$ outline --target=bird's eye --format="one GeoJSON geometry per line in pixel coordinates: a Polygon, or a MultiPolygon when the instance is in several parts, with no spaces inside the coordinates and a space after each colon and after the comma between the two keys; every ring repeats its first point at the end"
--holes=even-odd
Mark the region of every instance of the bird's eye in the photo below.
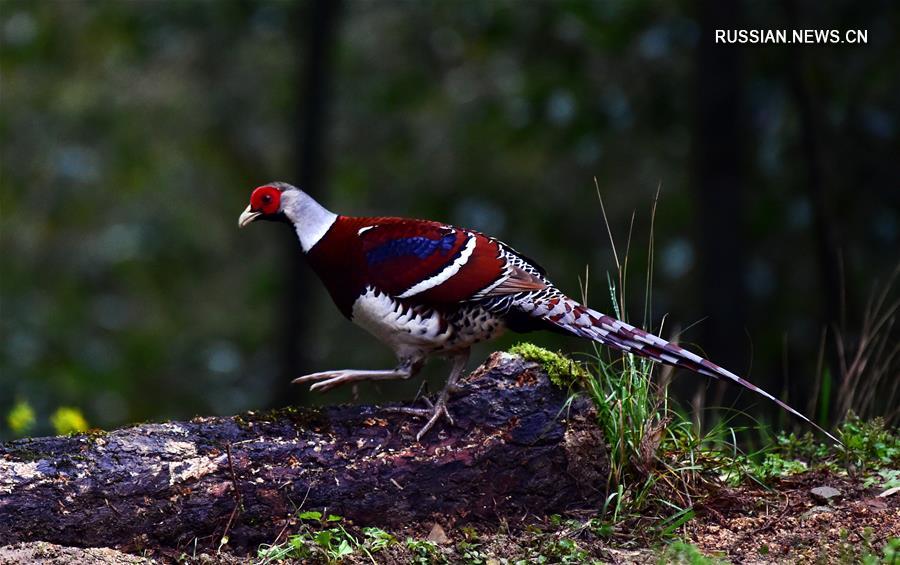
{"type": "Polygon", "coordinates": [[[280,193],[276,188],[269,186],[263,186],[254,190],[251,196],[250,203],[253,210],[262,212],[265,214],[274,214],[278,212],[280,203],[280,193]]]}

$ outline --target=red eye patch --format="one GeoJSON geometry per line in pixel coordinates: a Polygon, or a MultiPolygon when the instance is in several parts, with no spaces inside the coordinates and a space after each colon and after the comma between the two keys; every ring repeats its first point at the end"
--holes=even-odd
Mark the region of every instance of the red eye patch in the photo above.
{"type": "Polygon", "coordinates": [[[279,211],[281,194],[279,190],[271,186],[262,186],[255,189],[251,195],[250,202],[251,210],[256,211],[260,211],[266,214],[274,214],[279,211]]]}

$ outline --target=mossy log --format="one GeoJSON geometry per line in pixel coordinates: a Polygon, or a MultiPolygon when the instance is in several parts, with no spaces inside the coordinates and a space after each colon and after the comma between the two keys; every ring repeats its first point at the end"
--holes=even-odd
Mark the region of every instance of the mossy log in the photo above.
{"type": "Polygon", "coordinates": [[[608,467],[604,445],[589,402],[581,398],[567,404],[567,393],[551,385],[538,365],[509,355],[497,354],[467,378],[449,406],[456,425],[440,424],[419,443],[414,440],[422,421],[373,406],[341,406],[318,409],[294,409],[224,418],[198,418],[191,421],[140,425],[105,433],[21,440],[0,445],[0,546],[17,542],[42,541],[76,547],[115,547],[131,552],[149,548],[175,555],[218,546],[226,533],[230,552],[252,553],[260,543],[272,542],[296,520],[297,510],[324,510],[358,524],[397,528],[436,520],[445,526],[476,521],[494,521],[594,507],[603,499],[608,467]]]}

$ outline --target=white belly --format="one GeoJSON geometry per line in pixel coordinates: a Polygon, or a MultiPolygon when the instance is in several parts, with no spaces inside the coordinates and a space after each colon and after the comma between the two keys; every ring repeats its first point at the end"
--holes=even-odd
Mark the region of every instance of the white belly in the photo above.
{"type": "Polygon", "coordinates": [[[448,317],[434,309],[410,306],[384,293],[368,288],[353,304],[352,320],[392,348],[400,358],[425,356],[436,353],[445,353],[469,348],[476,343],[498,337],[505,329],[505,324],[490,313],[475,305],[459,310],[448,317]]]}
{"type": "Polygon", "coordinates": [[[398,357],[421,356],[444,347],[453,333],[451,328],[446,324],[442,324],[442,315],[436,311],[408,307],[389,295],[368,288],[353,304],[352,313],[353,321],[387,344],[397,353],[398,357]]]}

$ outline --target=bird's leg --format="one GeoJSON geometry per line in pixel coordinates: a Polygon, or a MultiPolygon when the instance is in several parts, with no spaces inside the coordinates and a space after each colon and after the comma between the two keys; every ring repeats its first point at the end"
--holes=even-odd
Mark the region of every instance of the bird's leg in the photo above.
{"type": "Polygon", "coordinates": [[[425,401],[429,404],[429,408],[398,407],[391,411],[430,418],[417,434],[416,438],[418,442],[424,436],[443,415],[452,426],[454,422],[447,409],[447,403],[450,393],[459,390],[456,382],[465,370],[469,355],[468,349],[454,357],[451,373],[445,386],[440,393],[436,402],[432,404],[424,397],[425,401]]]}
{"type": "Polygon", "coordinates": [[[418,373],[424,362],[419,359],[405,359],[395,368],[391,370],[336,370],[313,373],[293,379],[292,384],[301,384],[314,381],[319,381],[310,386],[310,390],[323,392],[344,384],[365,380],[371,380],[375,381],[382,380],[407,379],[418,373]]]}

